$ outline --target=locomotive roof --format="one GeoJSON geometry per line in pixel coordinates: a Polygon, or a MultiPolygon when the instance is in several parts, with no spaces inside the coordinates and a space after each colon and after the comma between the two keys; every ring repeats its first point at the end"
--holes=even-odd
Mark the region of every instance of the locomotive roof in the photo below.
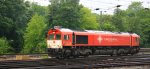
{"type": "Polygon", "coordinates": [[[60,31],[65,32],[74,32],[70,29],[64,28],[61,28],[60,31]]]}
{"type": "MultiPolygon", "coordinates": [[[[126,34],[127,35],[131,33],[125,32],[117,32],[105,31],[92,30],[73,30],[65,28],[61,28],[60,31],[63,32],[83,32],[96,33],[100,33],[109,34],[107,33],[112,34],[126,34]]],[[[135,34],[134,32],[133,34],[135,34]]]]}

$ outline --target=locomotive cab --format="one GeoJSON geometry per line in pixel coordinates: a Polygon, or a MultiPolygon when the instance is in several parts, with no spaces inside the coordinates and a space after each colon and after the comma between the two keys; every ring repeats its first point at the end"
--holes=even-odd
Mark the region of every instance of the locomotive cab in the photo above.
{"type": "Polygon", "coordinates": [[[63,48],[62,43],[61,36],[61,32],[57,29],[50,29],[50,30],[47,35],[47,44],[48,48],[53,49],[59,49],[63,48]]]}

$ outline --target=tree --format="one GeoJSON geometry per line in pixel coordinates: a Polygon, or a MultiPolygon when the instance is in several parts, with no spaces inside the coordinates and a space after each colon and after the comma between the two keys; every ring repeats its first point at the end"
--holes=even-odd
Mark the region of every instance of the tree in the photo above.
{"type": "Polygon", "coordinates": [[[126,31],[125,30],[123,18],[125,13],[124,12],[124,11],[117,8],[116,10],[115,8],[114,16],[112,18],[112,22],[113,24],[116,28],[118,32],[126,31]]]}
{"type": "Polygon", "coordinates": [[[138,19],[141,19],[137,21],[139,21],[139,25],[137,25],[137,28],[139,28],[135,31],[139,32],[137,33],[141,35],[141,46],[145,47],[149,47],[150,43],[150,18],[149,20],[150,16],[150,10],[142,9],[138,14],[138,15],[140,18],[138,19]],[[143,15],[143,13],[144,13],[144,14],[143,15]]]}
{"type": "Polygon", "coordinates": [[[117,31],[115,26],[111,23],[104,23],[102,26],[102,30],[111,31],[117,31]]]}
{"type": "Polygon", "coordinates": [[[28,24],[28,27],[26,29],[26,33],[24,35],[24,42],[25,40],[24,46],[23,53],[39,53],[44,52],[46,47],[45,46],[47,45],[44,45],[45,40],[43,39],[45,39],[44,36],[46,35],[43,34],[46,27],[45,20],[46,19],[42,16],[37,14],[35,14],[32,18],[28,24]]]}
{"type": "Polygon", "coordinates": [[[50,12],[49,15],[49,21],[50,19],[48,26],[51,27],[58,25],[66,28],[75,29],[80,29],[80,24],[81,24],[80,20],[80,16],[79,12],[80,8],[79,4],[79,0],[51,0],[51,5],[49,5],[50,12]]]}
{"type": "Polygon", "coordinates": [[[0,25],[0,37],[5,36],[9,36],[10,32],[13,28],[13,23],[12,19],[9,18],[4,16],[0,15],[0,22],[1,20],[0,25]]]}
{"type": "Polygon", "coordinates": [[[96,16],[90,12],[92,11],[88,9],[89,8],[84,7],[80,9],[80,13],[81,19],[80,18],[81,23],[80,27],[81,25],[81,29],[98,29],[99,26],[97,20],[96,21],[96,16]]]}
{"type": "Polygon", "coordinates": [[[23,34],[22,30],[25,26],[28,19],[27,18],[29,17],[26,17],[27,7],[27,5],[25,1],[23,0],[1,0],[0,3],[0,7],[1,5],[0,10],[1,10],[0,13],[0,30],[1,34],[0,32],[0,37],[5,37],[9,40],[8,41],[12,47],[15,53],[16,51],[17,53],[20,52],[23,44],[22,36],[23,34]],[[13,40],[13,42],[11,42],[9,41],[13,40]]]}
{"type": "Polygon", "coordinates": [[[48,7],[46,6],[41,6],[34,2],[30,4],[30,8],[29,9],[30,13],[32,13],[32,15],[36,14],[44,16],[48,15],[48,7]]]}
{"type": "Polygon", "coordinates": [[[103,15],[97,16],[98,20],[98,22],[100,22],[102,23],[99,23],[101,28],[100,27],[101,30],[112,31],[117,31],[117,29],[113,23],[112,20],[113,16],[112,15],[108,15],[104,14],[103,15]]]}
{"type": "Polygon", "coordinates": [[[140,13],[143,8],[141,3],[139,2],[134,2],[130,5],[129,6],[127,10],[126,11],[126,15],[127,13],[126,19],[127,20],[126,23],[127,28],[126,26],[128,32],[129,31],[135,31],[133,32],[138,33],[140,29],[140,27],[139,27],[141,23],[140,22],[141,19],[140,18],[139,14],[142,14],[140,13]]]}

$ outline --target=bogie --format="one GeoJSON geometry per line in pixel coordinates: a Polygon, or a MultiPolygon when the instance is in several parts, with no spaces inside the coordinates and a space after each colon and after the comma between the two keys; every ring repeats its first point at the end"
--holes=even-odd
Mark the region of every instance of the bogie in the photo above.
{"type": "Polygon", "coordinates": [[[86,47],[81,49],[79,48],[70,48],[58,49],[60,50],[56,49],[55,52],[53,49],[53,53],[52,53],[48,55],[52,56],[50,55],[57,56],[57,58],[68,58],[75,57],[73,58],[82,57],[88,57],[90,55],[105,55],[118,56],[122,56],[130,54],[133,55],[137,53],[138,53],[139,48],[137,47],[129,48],[131,47],[126,48],[128,47],[124,47],[120,48],[120,47],[115,48],[111,48],[111,47],[107,49],[104,47],[105,48],[100,48],[100,49],[95,47],[94,49],[90,48],[86,49],[86,47]],[[57,51],[57,55],[56,53],[57,51]],[[92,51],[93,50],[95,51],[92,51]]]}

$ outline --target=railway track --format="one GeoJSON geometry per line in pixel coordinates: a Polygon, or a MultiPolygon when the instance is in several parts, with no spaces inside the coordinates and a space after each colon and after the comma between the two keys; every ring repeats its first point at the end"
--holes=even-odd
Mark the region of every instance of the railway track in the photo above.
{"type": "MultiPolygon", "coordinates": [[[[30,60],[14,60],[0,61],[0,68],[3,69],[9,69],[7,68],[15,69],[19,68],[24,69],[38,69],[36,68],[41,69],[86,69],[99,68],[112,67],[127,66],[131,66],[146,65],[150,65],[150,54],[136,54],[138,55],[128,56],[112,56],[114,57],[108,56],[102,56],[104,55],[98,56],[90,56],[86,58],[67,59],[54,59],[56,58],[46,59],[30,60]]],[[[150,49],[141,49],[140,52],[150,52],[150,49]]],[[[33,55],[30,54],[29,56],[34,57],[38,57],[42,55],[38,54],[39,55],[31,54],[33,55]]],[[[12,57],[16,57],[14,55],[8,56],[12,57]]],[[[29,54],[25,54],[27,55],[29,54]]]]}
{"type": "Polygon", "coordinates": [[[33,60],[21,60],[17,61],[19,60],[7,61],[1,61],[0,64],[0,68],[6,69],[8,68],[15,69],[19,68],[20,69],[20,68],[25,69],[38,69],[36,68],[41,69],[83,69],[100,68],[111,67],[126,66],[130,66],[145,65],[149,65],[150,63],[150,55],[146,54],[148,55],[142,55],[126,56],[119,56],[121,57],[116,56],[112,57],[108,56],[91,56],[87,58],[83,58],[71,59],[54,59],[56,58],[51,59],[47,59],[33,60]]]}
{"type": "MultiPolygon", "coordinates": [[[[4,60],[8,58],[13,58],[15,60],[16,57],[17,59],[17,56],[27,56],[29,60],[30,57],[30,59],[35,58],[41,58],[43,56],[47,56],[47,53],[39,53],[35,54],[0,54],[0,61],[1,59],[4,60]]],[[[150,53],[150,48],[141,48],[140,50],[140,54],[150,53]]],[[[10,60],[12,59],[7,59],[10,60]]]]}
{"type": "Polygon", "coordinates": [[[150,52],[150,48],[142,48],[141,47],[140,52],[150,52]]]}

